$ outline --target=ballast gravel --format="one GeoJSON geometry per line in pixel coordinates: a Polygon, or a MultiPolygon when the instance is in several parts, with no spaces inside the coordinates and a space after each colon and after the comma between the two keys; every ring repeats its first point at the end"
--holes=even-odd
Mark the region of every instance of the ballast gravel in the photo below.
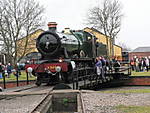
{"type": "Polygon", "coordinates": [[[1,97],[0,104],[0,113],[31,113],[31,112],[39,103],[40,102],[41,102],[46,95],[42,94],[44,95],[30,95],[16,96],[12,96],[2,99],[1,97]]]}
{"type": "MultiPolygon", "coordinates": [[[[86,113],[123,113],[117,109],[116,110],[116,106],[122,105],[129,106],[150,106],[150,93],[106,93],[102,90],[100,91],[83,91],[82,94],[84,106],[86,113]]],[[[31,95],[13,96],[9,96],[6,98],[4,98],[0,97],[0,113],[30,113],[43,99],[46,95],[47,94],[41,94],[37,95],[31,95]]],[[[124,88],[119,88],[107,89],[105,89],[109,91],[114,90],[120,90],[145,89],[149,89],[150,91],[150,87],[122,87],[124,88]]]]}
{"type": "MultiPolygon", "coordinates": [[[[83,101],[84,101],[84,105],[86,113],[121,113],[121,111],[117,111],[119,110],[114,107],[121,105],[130,106],[150,106],[150,93],[104,93],[100,91],[96,91],[91,93],[86,92],[88,93],[82,93],[83,101]]],[[[123,89],[119,88],[121,89],[115,89],[118,90],[125,90],[130,88],[121,88],[123,89]]],[[[132,87],[131,90],[132,88],[135,89],[140,89],[140,87],[132,87]]],[[[145,89],[150,89],[150,87],[146,87],[145,89]]],[[[145,87],[141,87],[142,90],[145,87]]],[[[114,88],[113,90],[115,90],[114,88]]]]}

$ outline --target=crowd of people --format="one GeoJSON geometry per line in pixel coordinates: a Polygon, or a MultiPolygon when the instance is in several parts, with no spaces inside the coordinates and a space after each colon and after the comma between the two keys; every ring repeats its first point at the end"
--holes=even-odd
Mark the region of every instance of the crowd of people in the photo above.
{"type": "Polygon", "coordinates": [[[19,65],[19,64],[18,62],[16,66],[12,66],[9,62],[7,65],[3,65],[0,61],[0,77],[1,79],[3,74],[4,75],[8,78],[10,78],[11,74],[14,73],[12,74],[19,77],[21,74],[21,69],[19,65]]]}
{"type": "Polygon", "coordinates": [[[115,70],[113,71],[118,72],[119,72],[119,67],[121,66],[119,61],[115,59],[115,58],[111,60],[107,59],[102,56],[100,56],[96,58],[96,65],[95,63],[96,71],[97,75],[103,76],[101,77],[104,78],[106,77],[104,76],[106,72],[111,71],[115,70]]]}
{"type": "Polygon", "coordinates": [[[134,71],[138,72],[147,71],[148,72],[150,68],[150,57],[140,57],[140,58],[135,56],[130,62],[130,64],[133,72],[134,71]]]}
{"type": "MultiPolygon", "coordinates": [[[[107,59],[102,56],[98,56],[100,57],[96,57],[96,65],[95,63],[96,71],[97,75],[99,75],[103,78],[105,78],[105,76],[104,76],[106,72],[111,71],[119,72],[119,67],[121,66],[119,61],[115,59],[115,58],[111,60],[107,59]]],[[[21,74],[21,69],[19,65],[19,63],[17,63],[17,64],[14,68],[9,62],[7,65],[3,65],[0,61],[0,78],[2,78],[2,74],[3,74],[7,77],[10,78],[11,74],[14,73],[12,74],[19,77],[21,74]]],[[[142,71],[147,70],[148,72],[150,65],[149,66],[150,62],[150,58],[149,60],[146,56],[146,58],[134,58],[134,60],[131,60],[131,65],[133,72],[134,70],[138,71],[142,71]]],[[[31,74],[30,77],[32,77],[31,74]]]]}

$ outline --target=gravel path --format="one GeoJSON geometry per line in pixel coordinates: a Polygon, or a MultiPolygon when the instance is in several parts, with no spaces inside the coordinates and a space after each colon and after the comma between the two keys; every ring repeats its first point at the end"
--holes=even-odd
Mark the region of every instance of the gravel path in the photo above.
{"type": "Polygon", "coordinates": [[[7,99],[4,99],[0,100],[0,113],[30,113],[34,107],[36,107],[38,104],[46,95],[42,94],[44,95],[28,95],[24,96],[10,97],[12,96],[5,98],[7,99]]]}
{"type": "MultiPolygon", "coordinates": [[[[86,111],[86,113],[119,113],[121,112],[116,109],[115,110],[115,106],[122,105],[129,106],[133,105],[134,106],[150,106],[150,93],[101,93],[100,91],[96,92],[97,91],[90,93],[83,93],[83,98],[86,111]]],[[[109,89],[107,90],[118,90],[135,89],[141,89],[145,88],[146,89],[150,89],[150,87],[123,87],[125,88],[109,89]]]]}

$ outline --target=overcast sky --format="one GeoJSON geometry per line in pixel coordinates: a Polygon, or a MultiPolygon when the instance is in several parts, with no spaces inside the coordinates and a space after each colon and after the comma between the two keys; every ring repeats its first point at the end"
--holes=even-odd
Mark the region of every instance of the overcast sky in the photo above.
{"type": "MultiPolygon", "coordinates": [[[[118,0],[122,3],[123,9],[123,11],[122,9],[124,16],[122,22],[122,27],[117,40],[117,44],[118,42],[122,42],[124,43],[132,49],[134,49],[138,47],[146,46],[150,46],[150,14],[149,9],[150,11],[150,0],[118,0]]],[[[103,1],[101,0],[38,0],[45,8],[46,9],[45,12],[46,17],[45,18],[45,22],[47,23],[51,21],[59,23],[58,24],[58,31],[60,31],[65,28],[68,27],[72,29],[83,29],[84,27],[88,27],[84,24],[83,24],[86,17],[86,15],[89,9],[101,3],[103,1]]]]}

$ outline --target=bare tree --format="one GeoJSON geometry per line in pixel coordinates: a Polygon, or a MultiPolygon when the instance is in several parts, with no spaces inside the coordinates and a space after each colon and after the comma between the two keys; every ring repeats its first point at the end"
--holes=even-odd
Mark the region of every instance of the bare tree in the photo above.
{"type": "MultiPolygon", "coordinates": [[[[115,41],[115,39],[121,28],[121,19],[123,15],[121,12],[122,7],[121,6],[120,2],[116,0],[104,0],[102,6],[97,6],[89,10],[89,11],[87,19],[87,23],[93,27],[99,30],[104,32],[105,36],[109,37],[110,38],[112,43],[110,44],[110,48],[108,48],[108,46],[107,47],[107,55],[110,56],[114,55],[113,54],[113,45],[115,41]],[[110,50],[110,52],[109,52],[108,50],[110,50]],[[110,55],[108,54],[110,53],[110,55]]],[[[107,45],[108,45],[109,41],[108,43],[108,37],[107,39],[107,45]]]]}
{"type": "Polygon", "coordinates": [[[26,52],[26,48],[28,43],[28,35],[32,32],[38,29],[43,25],[43,22],[41,21],[43,16],[44,8],[41,6],[36,2],[33,0],[2,0],[0,3],[0,40],[4,42],[4,46],[3,49],[5,50],[9,60],[9,62],[17,63],[17,51],[19,48],[16,41],[23,37],[26,37],[25,46],[24,45],[23,56],[26,52]]]}
{"type": "Polygon", "coordinates": [[[131,48],[123,42],[119,42],[118,45],[122,47],[123,51],[131,51],[131,48]]]}

